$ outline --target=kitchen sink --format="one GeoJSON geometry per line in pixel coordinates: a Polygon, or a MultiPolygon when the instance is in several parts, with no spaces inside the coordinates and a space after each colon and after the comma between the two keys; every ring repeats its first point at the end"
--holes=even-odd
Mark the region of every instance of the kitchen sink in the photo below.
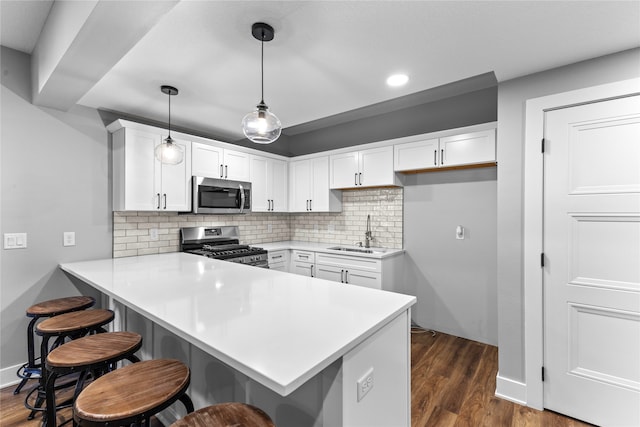
{"type": "Polygon", "coordinates": [[[331,250],[336,250],[348,252],[352,252],[365,253],[371,254],[376,253],[382,253],[386,252],[386,249],[382,248],[367,248],[353,247],[335,246],[337,247],[333,247],[327,248],[331,250]]]}

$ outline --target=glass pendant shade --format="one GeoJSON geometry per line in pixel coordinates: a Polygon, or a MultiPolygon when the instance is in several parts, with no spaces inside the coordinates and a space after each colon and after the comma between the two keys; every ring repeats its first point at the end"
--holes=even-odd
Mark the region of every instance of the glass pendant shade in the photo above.
{"type": "Polygon", "coordinates": [[[164,142],[155,147],[155,156],[161,163],[166,164],[176,165],[181,163],[184,159],[184,151],[181,146],[173,142],[170,136],[164,140],[164,142]]]}
{"type": "Polygon", "coordinates": [[[175,87],[164,85],[161,88],[161,92],[168,95],[168,137],[160,144],[155,147],[154,152],[157,160],[164,164],[175,165],[182,163],[184,159],[184,151],[182,147],[174,142],[174,141],[171,137],[171,96],[178,95],[178,91],[175,87]]]}
{"type": "Polygon", "coordinates": [[[281,133],[281,122],[274,114],[269,111],[267,106],[262,101],[256,109],[245,116],[242,121],[242,127],[244,135],[250,140],[255,143],[264,144],[268,144],[273,142],[278,139],[281,133]]]}

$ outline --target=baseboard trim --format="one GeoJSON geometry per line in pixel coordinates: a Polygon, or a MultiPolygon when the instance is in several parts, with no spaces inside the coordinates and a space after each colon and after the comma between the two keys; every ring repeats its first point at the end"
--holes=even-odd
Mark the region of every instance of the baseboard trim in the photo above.
{"type": "Polygon", "coordinates": [[[0,369],[0,388],[3,388],[15,385],[19,383],[21,379],[15,374],[22,365],[21,363],[17,365],[8,367],[0,369]]]}
{"type": "Polygon", "coordinates": [[[495,396],[526,406],[527,391],[526,384],[518,381],[503,377],[502,378],[498,372],[496,379],[496,387],[495,396]]]}

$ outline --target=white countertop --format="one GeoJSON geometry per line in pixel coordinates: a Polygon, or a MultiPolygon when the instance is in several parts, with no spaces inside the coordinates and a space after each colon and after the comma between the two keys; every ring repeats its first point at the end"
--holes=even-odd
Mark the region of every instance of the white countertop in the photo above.
{"type": "Polygon", "coordinates": [[[60,264],[60,268],[127,306],[279,394],[286,396],[335,361],[416,302],[413,296],[377,290],[217,260],[185,253],[164,254],[60,264]]]}
{"type": "Polygon", "coordinates": [[[381,259],[405,253],[403,249],[398,249],[384,248],[384,253],[377,250],[379,248],[370,248],[375,249],[373,253],[364,253],[352,251],[345,251],[330,249],[337,246],[354,248],[355,249],[368,249],[363,247],[361,248],[354,245],[345,245],[317,242],[291,241],[279,241],[281,242],[263,243],[252,245],[253,246],[264,248],[268,251],[285,250],[303,250],[310,251],[361,257],[381,259]]]}

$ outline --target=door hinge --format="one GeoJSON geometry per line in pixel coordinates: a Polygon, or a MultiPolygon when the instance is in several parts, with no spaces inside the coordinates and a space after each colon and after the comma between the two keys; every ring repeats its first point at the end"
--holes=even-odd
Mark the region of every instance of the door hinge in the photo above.
{"type": "Polygon", "coordinates": [[[544,258],[544,253],[541,253],[540,261],[542,269],[545,265],[544,258]]]}
{"type": "Polygon", "coordinates": [[[541,378],[544,383],[545,380],[545,371],[544,367],[545,366],[541,367],[541,378]]]}
{"type": "Polygon", "coordinates": [[[546,139],[542,138],[541,143],[541,152],[544,153],[545,151],[545,140],[546,139]]]}

